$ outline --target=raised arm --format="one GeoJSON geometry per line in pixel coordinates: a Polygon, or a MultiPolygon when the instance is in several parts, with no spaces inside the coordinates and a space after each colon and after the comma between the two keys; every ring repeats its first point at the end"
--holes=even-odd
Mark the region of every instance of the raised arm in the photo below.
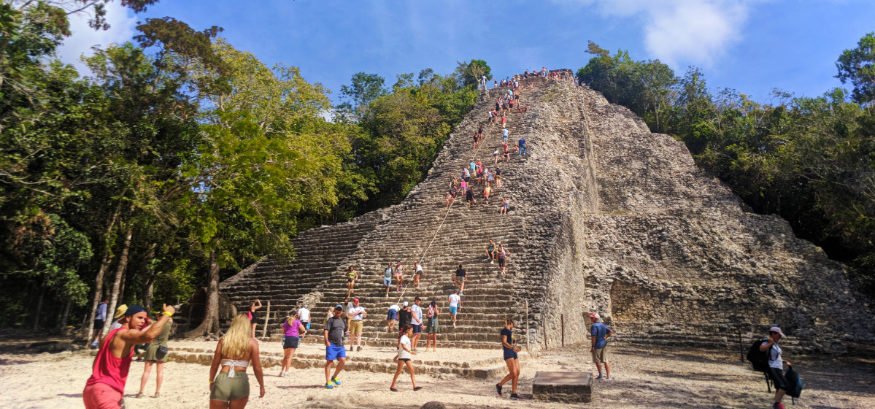
{"type": "Polygon", "coordinates": [[[255,302],[254,309],[257,310],[261,308],[262,308],[262,304],[260,300],[261,299],[256,299],[255,302]]]}
{"type": "Polygon", "coordinates": [[[162,314],[159,320],[145,329],[141,330],[132,329],[121,331],[119,333],[120,338],[125,342],[129,344],[142,344],[149,343],[160,335],[165,324],[166,326],[170,320],[170,318],[175,312],[175,307],[164,304],[162,314]]]}

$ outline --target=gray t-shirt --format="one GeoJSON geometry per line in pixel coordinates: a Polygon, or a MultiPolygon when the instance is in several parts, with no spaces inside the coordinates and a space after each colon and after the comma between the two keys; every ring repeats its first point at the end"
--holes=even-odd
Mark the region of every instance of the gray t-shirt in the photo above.
{"type": "Polygon", "coordinates": [[[343,318],[331,317],[326,324],[325,329],[328,333],[328,339],[331,344],[338,346],[343,346],[343,337],[345,332],[346,326],[343,318]]]}

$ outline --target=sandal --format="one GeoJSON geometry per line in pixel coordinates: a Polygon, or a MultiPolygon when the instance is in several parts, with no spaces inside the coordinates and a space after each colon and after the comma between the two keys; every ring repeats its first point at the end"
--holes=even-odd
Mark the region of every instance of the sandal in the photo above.
{"type": "Polygon", "coordinates": [[[390,387],[390,391],[394,392],[398,392],[398,389],[394,387],[390,387]]]}
{"type": "Polygon", "coordinates": [[[413,388],[414,391],[418,391],[422,389],[424,387],[418,386],[413,388]]]}

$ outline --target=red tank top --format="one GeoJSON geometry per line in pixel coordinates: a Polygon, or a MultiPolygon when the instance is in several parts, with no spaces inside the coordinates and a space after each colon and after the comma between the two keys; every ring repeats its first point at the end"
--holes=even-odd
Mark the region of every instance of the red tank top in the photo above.
{"type": "Polygon", "coordinates": [[[109,332],[103,346],[99,351],[93,365],[92,376],[88,379],[86,386],[92,385],[96,383],[102,383],[110,386],[121,393],[124,393],[124,388],[134,353],[134,348],[131,348],[129,355],[127,357],[119,358],[113,356],[110,347],[115,335],[121,328],[109,332]]]}

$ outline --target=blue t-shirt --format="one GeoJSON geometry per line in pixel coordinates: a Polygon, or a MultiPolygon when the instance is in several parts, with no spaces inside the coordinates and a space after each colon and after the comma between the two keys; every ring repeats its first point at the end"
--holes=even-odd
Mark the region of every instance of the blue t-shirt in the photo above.
{"type": "Polygon", "coordinates": [[[595,348],[600,349],[605,347],[607,343],[606,336],[610,330],[608,326],[603,323],[600,322],[592,324],[591,329],[591,336],[596,338],[595,348]]]}
{"type": "Polygon", "coordinates": [[[524,138],[520,138],[518,142],[519,147],[524,147],[526,144],[526,142],[524,138]]]}

